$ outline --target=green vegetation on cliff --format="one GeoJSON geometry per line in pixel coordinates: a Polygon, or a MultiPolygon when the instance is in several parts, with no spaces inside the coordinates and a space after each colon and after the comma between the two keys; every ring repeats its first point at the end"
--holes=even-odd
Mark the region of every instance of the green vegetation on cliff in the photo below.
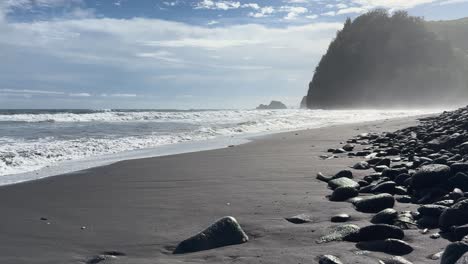
{"type": "Polygon", "coordinates": [[[449,23],[435,22],[428,23],[420,18],[410,16],[401,10],[390,15],[386,10],[374,10],[358,17],[352,21],[348,19],[333,41],[317,66],[313,79],[310,83],[307,98],[307,107],[312,108],[318,108],[389,107],[394,106],[409,107],[429,106],[459,103],[464,99],[468,98],[468,88],[465,76],[467,69],[465,61],[468,48],[468,35],[459,36],[458,32],[462,30],[468,30],[468,26],[463,20],[455,23],[459,28],[454,29],[453,25],[449,23]]]}

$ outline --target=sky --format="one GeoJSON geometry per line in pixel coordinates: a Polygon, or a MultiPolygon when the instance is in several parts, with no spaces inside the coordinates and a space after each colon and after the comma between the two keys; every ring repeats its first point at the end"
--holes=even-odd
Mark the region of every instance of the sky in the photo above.
{"type": "Polygon", "coordinates": [[[295,108],[306,93],[316,65],[347,17],[353,18],[373,8],[385,8],[391,11],[405,9],[412,15],[421,16],[428,20],[448,20],[468,16],[468,0],[0,0],[0,108],[86,108],[101,109],[118,108],[157,109],[224,109],[251,108],[271,100],[279,100],[295,108]]]}

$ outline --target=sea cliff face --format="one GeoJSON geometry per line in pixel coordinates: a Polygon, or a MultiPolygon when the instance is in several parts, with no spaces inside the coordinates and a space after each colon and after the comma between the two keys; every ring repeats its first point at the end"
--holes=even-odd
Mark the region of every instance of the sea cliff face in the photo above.
{"type": "Polygon", "coordinates": [[[348,19],[343,28],[332,42],[316,68],[313,78],[309,85],[306,103],[308,108],[338,109],[344,108],[393,107],[410,107],[451,105],[465,101],[468,97],[468,84],[467,77],[468,69],[467,56],[460,56],[461,52],[467,52],[468,46],[463,49],[464,39],[458,37],[455,45],[451,41],[457,34],[452,31],[468,30],[468,23],[456,23],[456,29],[451,23],[437,24],[443,22],[426,22],[420,18],[412,17],[405,12],[397,12],[390,16],[385,10],[374,10],[352,20],[348,19]]]}

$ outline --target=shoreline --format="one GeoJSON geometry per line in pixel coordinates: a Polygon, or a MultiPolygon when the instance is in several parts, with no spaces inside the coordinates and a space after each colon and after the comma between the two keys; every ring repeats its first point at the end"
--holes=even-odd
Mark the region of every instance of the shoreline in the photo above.
{"type": "MultiPolygon", "coordinates": [[[[236,147],[152,158],[122,161],[110,165],[77,172],[65,177],[50,177],[40,180],[0,187],[0,206],[5,217],[0,218],[0,239],[9,243],[0,244],[0,263],[83,263],[105,251],[116,251],[126,254],[115,259],[110,263],[217,263],[238,261],[244,263],[309,263],[320,254],[332,254],[345,257],[350,262],[367,263],[382,253],[358,254],[353,243],[341,243],[315,244],[318,238],[329,231],[329,217],[336,213],[348,213],[353,215],[353,224],[366,225],[368,215],[356,212],[349,203],[330,203],[326,197],[329,192],[323,183],[315,179],[316,172],[321,172],[330,175],[362,159],[356,157],[322,160],[319,156],[326,153],[327,148],[339,146],[340,142],[363,132],[391,131],[417,124],[417,117],[411,117],[313,129],[270,135],[236,147]],[[177,243],[203,229],[217,219],[227,215],[235,216],[251,239],[248,243],[190,254],[172,255],[172,250],[177,243]],[[295,226],[283,218],[307,212],[313,215],[313,223],[295,226]]],[[[446,241],[440,239],[433,241],[421,239],[417,230],[408,232],[408,236],[417,246],[414,253],[407,257],[416,263],[431,263],[426,256],[439,251],[446,246],[446,241]]],[[[411,209],[413,205],[399,204],[397,210],[411,209]]],[[[362,176],[363,172],[356,171],[356,175],[362,176]]]]}
{"type": "Polygon", "coordinates": [[[261,132],[230,136],[219,136],[211,139],[182,142],[158,146],[151,148],[138,149],[97,156],[93,156],[76,160],[65,160],[34,170],[20,173],[10,174],[0,176],[0,187],[13,185],[52,177],[63,176],[81,171],[114,164],[122,161],[142,159],[175,155],[227,148],[230,146],[245,144],[253,141],[259,138],[280,134],[298,132],[328,127],[357,124],[363,124],[385,120],[394,120],[412,118],[420,118],[433,115],[435,114],[426,114],[407,117],[400,117],[352,123],[332,124],[326,124],[311,128],[304,128],[261,132]]]}

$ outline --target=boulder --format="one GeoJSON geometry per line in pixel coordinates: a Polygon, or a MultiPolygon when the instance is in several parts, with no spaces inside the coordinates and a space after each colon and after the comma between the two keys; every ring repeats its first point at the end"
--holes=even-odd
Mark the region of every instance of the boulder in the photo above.
{"type": "Polygon", "coordinates": [[[438,164],[431,164],[429,165],[425,165],[420,167],[415,173],[412,177],[411,182],[411,187],[415,189],[421,189],[426,188],[433,187],[443,182],[448,181],[450,174],[450,167],[446,165],[438,164]]]}
{"type": "Polygon", "coordinates": [[[180,254],[199,251],[206,250],[231,245],[239,244],[247,242],[249,239],[235,218],[230,216],[227,216],[220,219],[203,231],[181,242],[176,248],[173,253],[176,254],[180,254]]]}
{"type": "Polygon", "coordinates": [[[329,233],[328,234],[321,237],[315,242],[319,243],[317,244],[324,243],[335,241],[341,241],[346,237],[350,236],[358,232],[360,228],[356,225],[350,224],[346,224],[344,225],[338,226],[335,228],[329,233]]]}
{"type": "Polygon", "coordinates": [[[370,168],[370,166],[367,162],[363,161],[361,161],[357,163],[353,166],[354,169],[359,170],[366,170],[370,168]]]}
{"type": "Polygon", "coordinates": [[[347,178],[352,179],[353,177],[353,175],[351,171],[349,170],[342,170],[340,171],[333,176],[332,179],[336,179],[344,177],[347,178]]]}
{"type": "Polygon", "coordinates": [[[343,263],[338,257],[331,255],[324,255],[319,257],[319,264],[343,264],[343,263]]]}
{"type": "Polygon", "coordinates": [[[363,241],[384,240],[389,238],[400,239],[404,239],[404,231],[399,228],[395,226],[384,224],[378,224],[374,225],[370,225],[365,227],[360,228],[358,232],[351,234],[343,239],[347,241],[359,242],[363,241]]]}
{"type": "Polygon", "coordinates": [[[298,215],[286,218],[284,219],[287,220],[289,222],[296,224],[302,224],[312,222],[312,216],[308,214],[300,214],[298,215]]]}
{"type": "Polygon", "coordinates": [[[372,193],[394,193],[395,191],[396,183],[392,181],[385,181],[374,186],[371,190],[372,193]]]}
{"type": "Polygon", "coordinates": [[[418,211],[421,215],[426,216],[439,217],[442,213],[442,212],[448,208],[447,206],[432,204],[427,204],[429,205],[424,205],[418,208],[418,211]]]}
{"type": "Polygon", "coordinates": [[[345,222],[349,221],[351,217],[347,214],[339,214],[331,217],[331,222],[342,223],[340,222],[345,222]]]}
{"type": "Polygon", "coordinates": [[[458,202],[449,208],[448,208],[441,213],[439,220],[439,226],[443,229],[447,229],[453,226],[459,226],[463,225],[468,224],[468,200],[463,200],[459,202],[458,202]]]}
{"type": "Polygon", "coordinates": [[[355,197],[359,195],[359,193],[355,188],[351,187],[339,187],[335,189],[330,197],[330,201],[344,201],[350,198],[351,198],[355,197]]]}
{"type": "Polygon", "coordinates": [[[398,213],[395,209],[389,208],[388,208],[381,211],[372,217],[371,222],[374,224],[393,224],[394,220],[398,217],[398,213]]]}
{"type": "Polygon", "coordinates": [[[410,253],[414,250],[409,244],[403,241],[396,239],[385,239],[387,240],[366,241],[360,242],[356,244],[356,247],[362,250],[382,252],[393,255],[405,255],[410,253]]]}
{"type": "Polygon", "coordinates": [[[380,261],[380,264],[413,264],[410,261],[400,256],[394,256],[394,257],[380,261]]]}
{"type": "Polygon", "coordinates": [[[356,201],[354,204],[357,210],[361,212],[368,213],[376,213],[388,208],[393,208],[394,204],[395,204],[395,200],[393,196],[389,194],[383,193],[384,194],[380,194],[364,197],[360,200],[356,201]]]}
{"type": "Polygon", "coordinates": [[[328,186],[333,190],[339,187],[349,187],[357,189],[359,189],[360,185],[356,182],[350,179],[345,177],[340,177],[342,178],[339,178],[328,181],[328,186]]]}
{"type": "Polygon", "coordinates": [[[445,249],[442,255],[441,259],[440,264],[455,264],[467,251],[468,253],[468,243],[464,242],[456,242],[448,245],[445,249]]]}

